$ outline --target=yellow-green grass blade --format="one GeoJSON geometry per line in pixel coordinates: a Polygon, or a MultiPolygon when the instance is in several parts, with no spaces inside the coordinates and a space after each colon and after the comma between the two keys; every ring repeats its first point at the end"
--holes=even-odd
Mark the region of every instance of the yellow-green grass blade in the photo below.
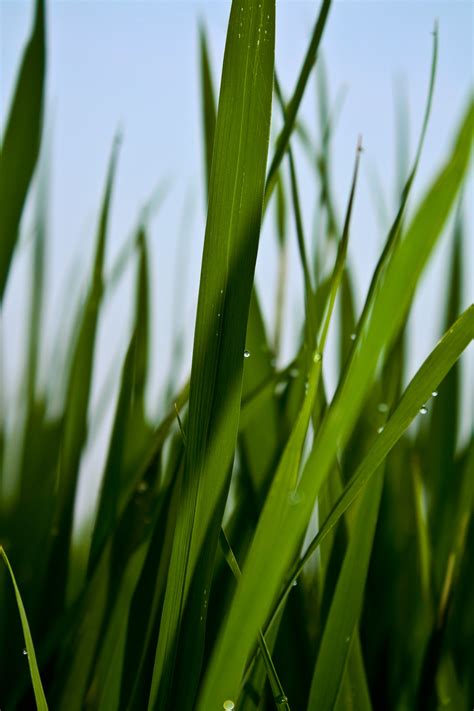
{"type": "Polygon", "coordinates": [[[24,636],[26,653],[28,657],[28,661],[35,699],[38,711],[47,711],[48,707],[44,693],[39,671],[37,664],[34,646],[30,630],[26,613],[11,565],[3,546],[0,545],[0,555],[3,559],[10,575],[15,594],[17,604],[24,636]]]}
{"type": "Polygon", "coordinates": [[[424,402],[432,391],[438,387],[466,348],[474,338],[474,306],[471,305],[450,328],[423,364],[407,387],[384,428],[346,486],[331,512],[320,528],[317,535],[308,546],[302,558],[295,563],[287,577],[284,588],[272,610],[268,623],[265,629],[266,634],[291,588],[306,563],[340,520],[341,516],[351,507],[366,485],[414,419],[419,414],[420,402],[424,402]]]}
{"type": "Polygon", "coordinates": [[[331,0],[323,0],[318,18],[314,27],[310,43],[303,62],[293,94],[287,107],[284,125],[277,139],[275,151],[268,171],[265,190],[265,203],[267,205],[276,183],[278,171],[282,160],[287,149],[295,124],[296,118],[310,74],[316,60],[317,54],[331,4],[331,0]]]}
{"type": "Polygon", "coordinates": [[[103,269],[110,204],[118,150],[118,140],[116,140],[112,151],[99,223],[96,250],[90,286],[83,308],[79,330],[74,348],[68,380],[65,416],[57,485],[56,506],[53,524],[58,533],[53,542],[49,563],[51,586],[47,595],[46,604],[50,609],[60,610],[64,600],[69,558],[75,498],[81,454],[87,438],[87,417],[93,367],[94,350],[98,320],[103,294],[103,269]]]}
{"type": "MultiPolygon", "coordinates": [[[[226,685],[232,690],[237,682],[235,675],[250,652],[258,629],[268,613],[289,562],[311,515],[315,499],[333,463],[338,449],[344,446],[365,401],[381,355],[392,343],[405,319],[416,285],[447,218],[460,187],[468,164],[472,141],[473,105],[471,101],[462,121],[453,150],[422,201],[403,240],[399,241],[376,288],[370,312],[337,392],[325,417],[302,475],[298,490],[299,502],[297,506],[286,505],[276,516],[271,503],[264,508],[233,604],[213,661],[209,669],[202,709],[211,705],[211,688],[223,693],[226,685]],[[268,572],[264,580],[259,573],[263,564],[268,572]]],[[[270,492],[269,503],[277,497],[278,474],[275,480],[275,490],[270,492]]],[[[418,408],[424,403],[419,401],[418,408]]]]}
{"type": "Polygon", "coordinates": [[[39,154],[42,130],[46,57],[45,22],[45,0],[36,0],[34,23],[28,43],[25,49],[3,138],[0,156],[0,202],[1,208],[0,231],[0,303],[2,302],[10,266],[18,236],[23,208],[39,154]]]}
{"type": "Polygon", "coordinates": [[[184,709],[191,706],[200,670],[204,628],[203,612],[204,592],[209,586],[238,428],[247,318],[253,280],[260,227],[269,136],[274,59],[275,6],[273,0],[249,0],[232,4],[225,53],[215,134],[206,229],[196,323],[190,390],[189,416],[181,501],[171,559],[156,655],[149,707],[164,709],[171,703],[184,709]],[[188,684],[175,690],[182,698],[169,697],[175,660],[186,669],[188,684]],[[187,625],[181,624],[187,596],[189,600],[187,625]],[[192,645],[186,646],[187,635],[192,635],[192,645]],[[193,580],[193,594],[188,595],[193,580]],[[197,563],[202,551],[199,569],[197,563]]]}

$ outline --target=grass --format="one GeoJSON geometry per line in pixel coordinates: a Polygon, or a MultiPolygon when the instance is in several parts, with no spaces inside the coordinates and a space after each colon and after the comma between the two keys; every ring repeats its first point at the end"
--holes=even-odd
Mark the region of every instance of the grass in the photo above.
{"type": "MultiPolygon", "coordinates": [[[[271,0],[232,2],[218,100],[214,93],[205,29],[199,29],[207,212],[191,373],[160,418],[151,422],[145,408],[149,353],[150,285],[146,214],[110,277],[103,271],[120,140],[114,142],[103,197],[89,287],[79,312],[71,316],[63,409],[51,416],[52,390],[38,388],[37,373],[44,277],[44,213],[40,201],[33,244],[34,260],[21,432],[9,432],[0,421],[0,462],[15,453],[18,463],[14,496],[8,496],[3,466],[0,484],[0,658],[0,706],[7,709],[62,709],[170,709],[304,709],[313,710],[470,708],[474,694],[474,668],[469,646],[474,632],[472,609],[474,439],[459,440],[461,373],[458,360],[474,337],[474,306],[460,313],[463,230],[462,193],[472,147],[474,104],[470,98],[443,163],[417,204],[408,209],[431,111],[438,50],[436,30],[425,115],[416,155],[400,189],[400,198],[361,312],[357,314],[347,253],[362,145],[356,147],[353,179],[343,226],[339,228],[329,178],[332,129],[324,78],[319,85],[319,102],[325,129],[321,144],[314,145],[298,113],[330,14],[331,0],[323,1],[290,101],[282,95],[274,67],[275,3],[271,0]],[[90,540],[72,540],[81,459],[90,433],[90,394],[99,317],[108,291],[117,287],[125,263],[137,261],[135,316],[124,361],[90,540]],[[407,386],[403,387],[408,345],[407,320],[425,268],[454,212],[449,288],[445,296],[444,335],[407,386]],[[295,220],[305,304],[290,362],[279,368],[289,217],[295,220]],[[323,219],[316,246],[318,257],[338,252],[328,272],[308,256],[300,205],[295,144],[301,145],[313,163],[323,219]],[[264,320],[254,279],[260,229],[273,201],[276,206],[275,238],[280,259],[273,327],[264,320]],[[329,401],[325,388],[326,334],[335,319],[341,343],[337,391],[329,401]],[[271,112],[281,111],[283,129],[270,141],[271,112]]],[[[41,142],[46,47],[44,0],[36,0],[35,23],[23,56],[3,138],[0,168],[0,299],[4,294],[19,235],[21,218],[37,162],[41,142]]],[[[174,391],[175,373],[169,372],[169,390],[174,391]]]]}

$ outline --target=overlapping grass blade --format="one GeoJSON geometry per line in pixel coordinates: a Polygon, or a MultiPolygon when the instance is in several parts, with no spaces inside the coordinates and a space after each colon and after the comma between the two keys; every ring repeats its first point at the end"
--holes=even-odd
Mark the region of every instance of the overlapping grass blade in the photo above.
{"type": "Polygon", "coordinates": [[[265,190],[265,203],[267,204],[270,198],[276,183],[278,170],[289,143],[295,123],[296,118],[310,74],[316,60],[318,50],[321,40],[331,4],[331,0],[323,0],[319,15],[313,30],[311,40],[306,53],[294,91],[286,110],[286,116],[284,125],[277,139],[275,151],[268,171],[265,190]]]}
{"type": "Polygon", "coordinates": [[[224,60],[211,173],[208,211],[196,324],[190,392],[189,415],[181,507],[179,512],[161,621],[149,707],[164,709],[168,707],[175,660],[187,669],[188,687],[174,690],[173,703],[184,709],[192,705],[200,670],[204,628],[206,590],[210,584],[218,534],[229,483],[229,472],[237,434],[245,344],[246,324],[253,279],[261,219],[266,161],[268,147],[273,75],[275,8],[271,0],[232,3],[224,60]],[[181,624],[187,600],[187,625],[181,624]],[[185,643],[188,636],[192,637],[192,644],[185,643]]]}
{"type": "Polygon", "coordinates": [[[99,313],[103,292],[103,269],[110,203],[118,149],[118,140],[116,140],[112,152],[98,230],[96,251],[91,282],[83,309],[80,328],[72,359],[67,390],[67,408],[65,416],[61,455],[58,478],[58,489],[54,525],[57,534],[53,541],[49,565],[51,577],[54,581],[47,599],[47,604],[59,611],[64,601],[75,498],[81,454],[86,441],[88,404],[92,378],[94,350],[99,313]]]}
{"type": "Polygon", "coordinates": [[[39,154],[42,131],[46,56],[45,21],[45,0],[36,0],[33,29],[24,53],[4,134],[0,156],[0,203],[2,207],[0,226],[0,303],[2,302],[10,265],[18,235],[23,208],[39,154]]]}
{"type": "Polygon", "coordinates": [[[425,361],[406,389],[384,428],[344,489],[340,497],[314,539],[308,546],[303,556],[293,567],[287,578],[284,589],[272,611],[266,631],[276,617],[279,609],[305,564],[360,494],[369,480],[376,472],[387,456],[420,411],[420,402],[425,402],[446,376],[465,349],[474,338],[474,306],[471,305],[451,327],[425,361]]]}
{"type": "Polygon", "coordinates": [[[48,711],[48,707],[44,693],[36,658],[35,651],[26,613],[11,565],[4,549],[0,544],[0,555],[3,559],[10,575],[14,591],[20,617],[25,643],[25,650],[28,657],[28,661],[33,688],[38,711],[48,711]]]}
{"type": "MultiPolygon", "coordinates": [[[[357,154],[343,237],[342,236],[330,285],[330,297],[317,349],[313,354],[308,375],[307,391],[289,438],[279,463],[264,505],[257,532],[262,528],[269,530],[269,523],[272,527],[284,521],[287,510],[298,508],[301,502],[298,484],[298,476],[303,448],[320,381],[322,361],[326,337],[341,276],[348,242],[350,219],[357,178],[359,155],[359,150],[357,154]]],[[[237,640],[237,635],[232,637],[232,623],[236,624],[237,620],[233,618],[233,613],[241,603],[242,584],[237,589],[229,620],[216,651],[214,661],[206,679],[199,703],[200,709],[216,706],[220,697],[230,693],[236,697],[240,676],[243,672],[245,662],[252,649],[255,638],[250,635],[251,624],[244,623],[245,634],[237,640]],[[231,637],[234,643],[229,644],[231,637]]],[[[249,552],[248,558],[241,583],[245,582],[245,569],[256,564],[257,556],[253,544],[249,552]]],[[[249,588],[258,581],[254,578],[250,583],[249,588]]],[[[241,617],[239,627],[244,622],[241,617]]],[[[292,544],[296,548],[297,540],[292,544]]]]}
{"type": "Polygon", "coordinates": [[[453,150],[422,202],[403,240],[397,244],[377,289],[370,314],[357,344],[335,397],[324,419],[305,467],[298,488],[298,506],[292,506],[286,495],[284,501],[277,472],[266,506],[263,511],[233,604],[213,662],[210,667],[201,704],[202,709],[215,705],[227,686],[234,691],[239,672],[254,643],[256,634],[269,610],[283,578],[286,567],[310,518],[316,496],[332,465],[338,447],[344,446],[367,395],[381,354],[393,341],[404,319],[418,280],[444,224],[461,185],[468,164],[472,140],[473,106],[471,102],[462,120],[453,150]],[[259,571],[263,564],[268,572],[263,581],[259,571]],[[280,509],[276,511],[274,502],[281,498],[280,509]]]}

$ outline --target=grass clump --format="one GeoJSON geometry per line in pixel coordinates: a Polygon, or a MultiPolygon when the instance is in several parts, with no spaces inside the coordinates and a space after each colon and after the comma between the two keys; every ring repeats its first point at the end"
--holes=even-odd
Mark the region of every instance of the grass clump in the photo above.
{"type": "MultiPolygon", "coordinates": [[[[73,524],[81,461],[90,432],[90,396],[99,317],[112,282],[103,270],[119,143],[114,143],[103,197],[89,288],[71,328],[64,403],[52,413],[50,391],[38,387],[37,374],[44,261],[44,233],[39,210],[34,242],[35,263],[21,434],[0,429],[0,462],[16,448],[18,474],[12,498],[0,477],[0,552],[5,565],[0,574],[0,705],[6,709],[61,709],[199,709],[304,709],[313,710],[467,708],[472,701],[474,676],[469,646],[474,624],[468,608],[473,566],[473,439],[458,444],[461,377],[458,360],[474,337],[474,306],[460,313],[463,220],[460,206],[456,215],[443,336],[408,385],[404,386],[410,308],[426,266],[452,213],[459,206],[472,146],[474,103],[469,101],[445,160],[416,206],[407,211],[431,110],[437,58],[437,31],[423,124],[418,146],[360,314],[356,311],[347,254],[362,146],[359,142],[343,226],[339,228],[328,177],[331,125],[329,120],[321,145],[314,146],[298,113],[330,14],[331,0],[323,0],[291,100],[283,97],[274,68],[275,0],[240,0],[231,6],[217,110],[205,32],[201,27],[201,78],[208,207],[190,377],[170,399],[169,410],[152,422],[145,407],[149,354],[150,279],[146,219],[141,220],[123,261],[137,259],[135,313],[121,377],[90,540],[74,541],[73,524]],[[291,360],[279,368],[289,213],[295,221],[305,301],[291,360]],[[327,275],[313,267],[304,233],[294,147],[299,142],[314,163],[323,219],[317,238],[317,255],[337,253],[327,275]],[[264,320],[254,277],[261,225],[273,200],[276,207],[275,237],[280,258],[274,334],[264,320]],[[328,330],[335,319],[340,345],[339,380],[331,400],[324,385],[328,330]],[[270,141],[272,107],[282,118],[276,141],[270,141]],[[409,430],[411,423],[425,414],[421,428],[409,430]]],[[[3,138],[0,180],[1,213],[0,294],[3,298],[40,145],[46,48],[44,0],[36,0],[35,21],[22,61],[3,138]]],[[[169,389],[174,390],[175,373],[169,373],[169,389]]]]}

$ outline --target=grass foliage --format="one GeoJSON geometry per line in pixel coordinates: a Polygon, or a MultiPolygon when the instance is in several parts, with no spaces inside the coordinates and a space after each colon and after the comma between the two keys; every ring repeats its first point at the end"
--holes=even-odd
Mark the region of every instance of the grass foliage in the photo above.
{"type": "MultiPolygon", "coordinates": [[[[324,133],[315,146],[298,114],[330,15],[331,0],[323,0],[291,99],[283,97],[274,66],[275,0],[232,1],[218,100],[215,96],[205,29],[199,29],[207,216],[190,378],[175,392],[175,373],[169,373],[170,410],[152,422],[145,407],[150,346],[150,284],[146,218],[142,220],[111,276],[103,271],[120,140],[114,142],[103,196],[89,285],[79,311],[70,318],[67,369],[62,407],[50,408],[54,392],[37,384],[44,280],[45,225],[41,199],[36,218],[29,327],[20,424],[13,432],[0,420],[0,676],[0,708],[4,709],[56,709],[153,710],[285,709],[319,711],[471,708],[474,695],[473,639],[474,471],[473,437],[460,439],[460,357],[474,337],[474,306],[460,314],[463,229],[461,200],[472,147],[474,105],[471,97],[439,170],[416,205],[410,200],[430,115],[438,53],[436,31],[425,115],[415,159],[400,188],[400,198],[360,314],[355,308],[348,248],[362,146],[358,144],[344,222],[339,226],[328,179],[332,125],[323,70],[317,91],[324,133]],[[134,320],[123,365],[91,537],[76,542],[73,528],[81,460],[93,431],[90,399],[98,326],[105,298],[131,258],[137,262],[134,320]],[[406,387],[407,321],[422,275],[443,231],[452,224],[452,258],[445,302],[444,335],[406,387]],[[291,360],[280,368],[289,218],[295,221],[305,302],[291,360]],[[265,323],[254,278],[261,225],[275,207],[275,238],[279,260],[274,322],[265,323]],[[299,144],[313,164],[321,217],[313,261],[303,229],[294,145],[299,144]],[[338,331],[340,358],[337,389],[329,401],[325,388],[326,340],[331,323],[338,331]],[[17,466],[13,490],[4,473],[13,453],[17,466]],[[281,117],[279,134],[270,142],[271,110],[281,117]],[[337,251],[330,270],[320,267],[337,251]]],[[[3,136],[0,169],[0,300],[4,295],[41,144],[46,52],[44,0],[36,0],[34,25],[23,56],[3,136]]]]}

